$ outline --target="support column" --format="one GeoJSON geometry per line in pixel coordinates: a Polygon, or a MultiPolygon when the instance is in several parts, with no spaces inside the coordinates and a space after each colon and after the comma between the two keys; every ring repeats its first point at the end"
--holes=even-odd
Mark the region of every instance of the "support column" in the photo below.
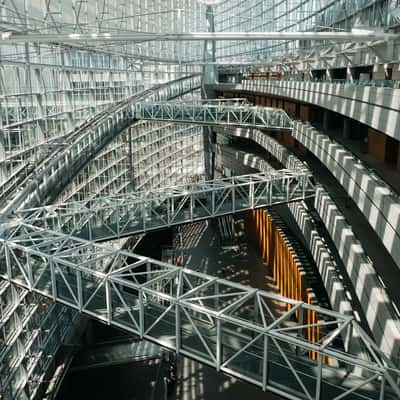
{"type": "Polygon", "coordinates": [[[343,138],[345,139],[349,139],[350,137],[351,127],[351,123],[350,119],[346,118],[344,118],[343,121],[343,138]]]}
{"type": "Polygon", "coordinates": [[[312,118],[312,111],[311,106],[301,104],[299,107],[299,115],[301,120],[311,122],[312,118]]]}
{"type": "Polygon", "coordinates": [[[7,171],[5,159],[6,158],[5,143],[4,130],[0,131],[0,183],[4,183],[6,181],[7,177],[7,171]]]}
{"type": "Polygon", "coordinates": [[[324,131],[328,131],[329,129],[329,111],[324,110],[323,113],[323,129],[324,131]]]}
{"type": "Polygon", "coordinates": [[[397,172],[400,173],[400,144],[399,142],[398,148],[398,152],[397,167],[397,172]]]}
{"type": "Polygon", "coordinates": [[[382,133],[376,131],[369,127],[368,132],[368,153],[375,158],[380,161],[385,161],[386,149],[386,137],[387,136],[382,133]]]}
{"type": "Polygon", "coordinates": [[[331,72],[331,71],[328,67],[326,70],[326,78],[327,80],[331,80],[332,79],[331,72]]]}
{"type": "Polygon", "coordinates": [[[349,65],[346,70],[346,79],[351,82],[353,82],[354,78],[353,77],[353,71],[351,67],[349,65]]]}
{"type": "MultiPolygon", "coordinates": [[[[217,69],[215,63],[214,65],[216,48],[215,40],[206,40],[204,46],[204,60],[202,88],[202,98],[216,98],[216,94],[213,85],[217,83],[217,69]],[[207,64],[208,61],[211,64],[207,64]]],[[[216,135],[211,128],[205,127],[203,131],[204,148],[205,152],[204,156],[205,162],[205,173],[206,179],[214,179],[215,163],[215,153],[216,135]]],[[[208,32],[215,32],[214,17],[213,6],[207,6],[206,13],[208,32]]]]}

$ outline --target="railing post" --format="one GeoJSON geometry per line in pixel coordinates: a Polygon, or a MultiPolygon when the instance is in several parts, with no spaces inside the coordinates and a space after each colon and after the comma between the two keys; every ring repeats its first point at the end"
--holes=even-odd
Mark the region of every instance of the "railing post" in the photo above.
{"type": "Polygon", "coordinates": [[[31,260],[30,254],[27,254],[27,266],[28,278],[28,282],[29,290],[32,290],[33,286],[34,279],[33,278],[31,260]]]}
{"type": "Polygon", "coordinates": [[[268,383],[268,372],[269,367],[268,362],[268,345],[269,339],[267,335],[264,335],[264,339],[263,358],[263,368],[262,383],[262,387],[263,391],[266,391],[268,383]]]}
{"type": "Polygon", "coordinates": [[[315,400],[320,400],[321,398],[321,392],[322,374],[322,363],[323,355],[320,353],[318,353],[319,358],[318,361],[317,379],[316,384],[315,396],[315,400]]]}
{"type": "Polygon", "coordinates": [[[80,312],[82,312],[83,306],[83,292],[81,271],[76,269],[77,288],[78,306],[80,312]]]}
{"type": "Polygon", "coordinates": [[[89,212],[88,225],[88,232],[89,230],[88,236],[88,238],[91,242],[93,239],[92,226],[91,217],[90,213],[89,212]]]}
{"type": "Polygon", "coordinates": [[[6,265],[7,277],[9,281],[12,279],[12,272],[10,259],[9,250],[7,242],[8,241],[4,241],[4,249],[5,253],[6,265]]]}
{"type": "Polygon", "coordinates": [[[192,193],[188,196],[190,196],[190,220],[193,221],[194,211],[195,205],[193,197],[193,193],[192,193]]]}
{"type": "Polygon", "coordinates": [[[286,200],[287,204],[289,202],[290,184],[290,179],[286,177],[285,179],[284,177],[284,179],[286,186],[286,200]]]}
{"type": "Polygon", "coordinates": [[[143,231],[146,231],[146,217],[145,212],[146,210],[145,203],[142,203],[141,206],[141,214],[143,227],[143,231]]]}
{"type": "Polygon", "coordinates": [[[180,353],[181,343],[181,322],[180,309],[180,305],[177,298],[177,300],[175,306],[175,320],[176,330],[175,328],[176,334],[175,332],[176,338],[176,353],[178,354],[180,353]]]}
{"type": "Polygon", "coordinates": [[[56,301],[57,297],[57,292],[56,279],[54,265],[52,258],[49,258],[50,271],[51,279],[52,293],[53,301],[56,301]]]}
{"type": "Polygon", "coordinates": [[[211,195],[212,202],[211,207],[211,216],[214,217],[215,215],[215,190],[216,189],[212,190],[211,195]]]}
{"type": "Polygon", "coordinates": [[[218,372],[220,370],[222,354],[222,336],[221,338],[222,332],[221,325],[221,321],[218,316],[216,322],[216,332],[217,336],[216,341],[216,368],[218,372]]]}
{"type": "Polygon", "coordinates": [[[253,209],[254,209],[254,182],[250,182],[249,189],[249,198],[250,208],[253,209]]]}
{"type": "Polygon", "coordinates": [[[346,331],[345,341],[344,345],[345,351],[349,352],[350,350],[352,340],[353,332],[353,326],[351,322],[347,327],[347,333],[346,331]]]}
{"type": "Polygon", "coordinates": [[[231,190],[232,198],[232,213],[235,213],[236,209],[236,205],[235,196],[236,193],[234,185],[231,190]]]}
{"type": "MultiPolygon", "coordinates": [[[[304,309],[301,307],[298,311],[298,325],[301,326],[304,324],[304,309]]],[[[297,335],[301,337],[303,336],[302,329],[303,331],[303,328],[299,328],[297,335]]],[[[295,346],[295,354],[298,355],[299,346],[295,346]]]]}
{"type": "Polygon", "coordinates": [[[144,312],[143,295],[143,291],[142,289],[138,289],[139,305],[139,320],[140,338],[143,339],[144,335],[144,312]]]}
{"type": "Polygon", "coordinates": [[[386,380],[384,376],[381,376],[380,394],[379,400],[384,400],[385,398],[385,388],[386,380]]]}
{"type": "Polygon", "coordinates": [[[266,184],[268,185],[269,201],[269,205],[272,205],[273,197],[273,188],[272,181],[270,181],[266,184]]]}
{"type": "Polygon", "coordinates": [[[105,282],[106,301],[107,317],[107,322],[110,326],[111,323],[112,317],[112,300],[110,284],[108,277],[106,277],[105,282]]]}
{"type": "Polygon", "coordinates": [[[117,205],[116,209],[117,219],[117,234],[119,238],[121,236],[120,227],[120,205],[117,205]]]}

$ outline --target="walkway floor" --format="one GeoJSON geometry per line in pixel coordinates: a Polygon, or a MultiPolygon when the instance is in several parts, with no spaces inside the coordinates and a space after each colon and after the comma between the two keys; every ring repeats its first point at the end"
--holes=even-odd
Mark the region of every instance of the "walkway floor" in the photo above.
{"type": "Polygon", "coordinates": [[[196,270],[212,275],[261,289],[278,292],[278,290],[271,277],[268,273],[267,267],[264,263],[255,244],[251,243],[250,237],[246,231],[246,225],[243,218],[238,218],[235,222],[235,229],[238,235],[237,241],[225,246],[220,243],[218,235],[215,231],[211,222],[205,221],[184,226],[182,227],[183,243],[183,253],[185,266],[191,269],[196,270]]]}

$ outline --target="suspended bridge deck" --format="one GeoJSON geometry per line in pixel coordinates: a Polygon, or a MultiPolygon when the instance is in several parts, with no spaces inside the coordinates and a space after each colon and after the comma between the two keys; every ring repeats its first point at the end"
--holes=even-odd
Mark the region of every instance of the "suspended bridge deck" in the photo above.
{"type": "Polygon", "coordinates": [[[67,203],[23,210],[18,214],[27,223],[94,241],[106,240],[181,224],[278,204],[301,200],[313,196],[315,192],[315,186],[309,172],[305,170],[284,170],[225,178],[185,185],[180,185],[151,191],[137,192],[103,196],[87,201],[67,203]]]}
{"type": "Polygon", "coordinates": [[[123,251],[117,251],[98,244],[63,234],[24,224],[16,224],[9,227],[0,240],[0,277],[44,295],[106,323],[118,327],[233,375],[290,399],[394,399],[400,397],[400,390],[396,383],[399,372],[362,330],[354,318],[238,284],[123,251]],[[348,347],[350,334],[360,336],[369,357],[362,359],[348,347]],[[286,305],[287,311],[277,318],[268,305],[272,300],[286,305]],[[310,340],[304,332],[317,326],[321,333],[319,342],[310,340]],[[308,324],[304,316],[311,311],[317,313],[317,323],[308,324]]]}
{"type": "Polygon", "coordinates": [[[201,101],[184,101],[142,102],[136,104],[135,113],[135,118],[145,120],[172,121],[177,123],[198,124],[210,126],[230,127],[251,128],[284,131],[291,131],[293,126],[292,120],[283,109],[253,106],[242,99],[226,100],[207,100],[201,101]]]}

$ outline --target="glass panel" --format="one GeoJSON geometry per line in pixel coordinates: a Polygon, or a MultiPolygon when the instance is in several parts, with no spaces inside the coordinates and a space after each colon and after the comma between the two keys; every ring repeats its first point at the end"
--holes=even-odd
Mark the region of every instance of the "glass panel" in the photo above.
{"type": "Polygon", "coordinates": [[[93,313],[101,317],[107,318],[106,293],[104,279],[99,278],[92,275],[81,273],[84,309],[93,313]]]}
{"type": "MultiPolygon", "coordinates": [[[[343,397],[344,399],[359,400],[374,400],[379,399],[380,387],[380,383],[378,378],[373,379],[370,383],[368,380],[373,377],[374,373],[366,369],[360,371],[360,367],[356,367],[352,364],[351,364],[331,358],[330,357],[329,362],[325,363],[322,372],[321,398],[329,400],[345,393],[349,390],[359,385],[363,385],[360,388],[349,394],[343,397]],[[332,367],[334,367],[334,375],[332,372],[332,367]]],[[[388,395],[384,398],[391,399],[388,395]]]]}
{"type": "Polygon", "coordinates": [[[131,330],[135,331],[139,333],[139,314],[138,291],[134,289],[124,287],[121,285],[117,285],[110,284],[110,288],[112,309],[112,320],[124,326],[131,330]]]}
{"type": "Polygon", "coordinates": [[[181,337],[182,349],[187,351],[196,358],[196,356],[201,359],[205,359],[215,364],[216,344],[216,319],[204,313],[192,310],[190,308],[182,307],[180,311],[181,327],[181,337]]]}
{"type": "Polygon", "coordinates": [[[143,294],[144,314],[144,327],[145,335],[155,339],[170,347],[175,346],[176,342],[175,338],[176,332],[176,324],[174,307],[171,307],[171,302],[151,293],[145,293],[143,294]]]}
{"type": "Polygon", "coordinates": [[[296,355],[296,351],[302,352],[287,343],[269,338],[268,343],[268,376],[267,381],[269,386],[275,387],[302,399],[306,399],[307,396],[302,386],[303,385],[312,397],[315,393],[315,379],[317,368],[317,363],[312,361],[307,355],[305,356],[296,355]],[[302,385],[298,382],[301,381],[302,385]]]}
{"type": "Polygon", "coordinates": [[[66,267],[61,266],[54,262],[54,268],[56,284],[57,296],[58,297],[70,303],[75,304],[77,303],[77,286],[76,275],[75,270],[70,269],[66,267]]]}
{"type": "Polygon", "coordinates": [[[231,370],[244,376],[255,380],[262,383],[263,369],[264,338],[262,334],[259,338],[259,333],[244,327],[226,322],[222,322],[221,330],[222,334],[222,361],[223,369],[231,370]]]}

